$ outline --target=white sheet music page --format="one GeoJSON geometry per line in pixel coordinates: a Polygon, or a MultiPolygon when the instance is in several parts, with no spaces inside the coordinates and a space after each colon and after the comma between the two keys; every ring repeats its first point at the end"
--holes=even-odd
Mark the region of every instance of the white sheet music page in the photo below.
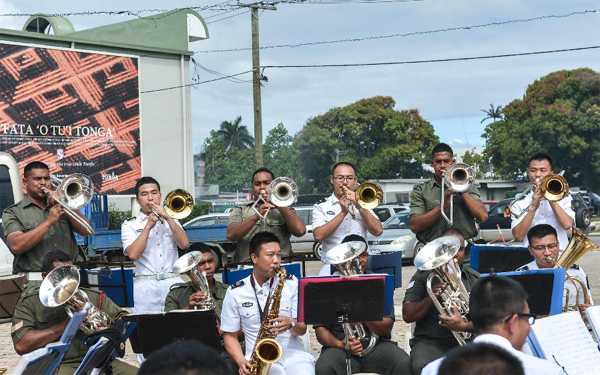
{"type": "Polygon", "coordinates": [[[574,312],[564,313],[536,320],[535,324],[532,326],[532,330],[547,360],[554,361],[554,359],[562,366],[569,375],[593,375],[597,374],[600,367],[600,353],[597,346],[585,325],[579,312],[574,312]]]}
{"type": "Polygon", "coordinates": [[[600,343],[600,306],[593,306],[586,309],[585,312],[592,327],[594,333],[599,343],[600,343]]]}

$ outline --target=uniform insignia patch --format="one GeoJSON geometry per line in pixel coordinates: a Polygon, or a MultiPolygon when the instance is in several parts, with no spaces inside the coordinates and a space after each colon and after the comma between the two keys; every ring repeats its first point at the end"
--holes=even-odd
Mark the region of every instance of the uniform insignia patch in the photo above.
{"type": "Polygon", "coordinates": [[[407,284],[407,289],[410,289],[415,283],[416,282],[413,281],[409,282],[408,286],[407,284]]]}
{"type": "Polygon", "coordinates": [[[241,286],[244,285],[244,281],[242,280],[237,281],[239,282],[234,283],[231,287],[231,289],[233,289],[241,286]]]}
{"type": "Polygon", "coordinates": [[[244,307],[249,307],[253,306],[253,303],[251,302],[245,302],[241,305],[244,307]]]}
{"type": "Polygon", "coordinates": [[[331,211],[327,211],[326,214],[329,215],[335,215],[335,212],[331,211]]]}
{"type": "Polygon", "coordinates": [[[570,268],[575,269],[577,270],[580,269],[580,266],[576,264],[572,264],[574,265],[570,268]]]}
{"type": "Polygon", "coordinates": [[[294,275],[290,273],[287,273],[286,275],[286,279],[291,280],[293,279],[294,275]]]}
{"type": "Polygon", "coordinates": [[[21,321],[11,327],[11,333],[13,333],[19,329],[23,327],[24,323],[25,322],[21,321]]]}

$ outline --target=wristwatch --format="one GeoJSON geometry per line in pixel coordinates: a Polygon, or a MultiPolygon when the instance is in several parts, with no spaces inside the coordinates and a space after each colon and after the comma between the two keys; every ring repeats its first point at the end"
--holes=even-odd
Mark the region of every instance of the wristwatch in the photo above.
{"type": "Polygon", "coordinates": [[[289,329],[290,331],[293,330],[294,326],[295,328],[296,322],[292,319],[290,323],[290,327],[289,329]]]}

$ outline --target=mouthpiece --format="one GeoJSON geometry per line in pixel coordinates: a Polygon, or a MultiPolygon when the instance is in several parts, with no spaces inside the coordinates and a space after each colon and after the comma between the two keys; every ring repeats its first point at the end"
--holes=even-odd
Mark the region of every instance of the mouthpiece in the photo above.
{"type": "Polygon", "coordinates": [[[549,263],[551,263],[553,260],[554,259],[550,256],[548,256],[544,259],[549,263]]]}

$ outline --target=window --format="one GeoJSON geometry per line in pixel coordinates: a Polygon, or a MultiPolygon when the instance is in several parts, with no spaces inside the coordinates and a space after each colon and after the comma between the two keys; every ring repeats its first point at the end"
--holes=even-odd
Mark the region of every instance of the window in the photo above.
{"type": "Polygon", "coordinates": [[[404,203],[408,203],[410,202],[409,197],[410,193],[406,192],[407,193],[397,193],[395,194],[396,198],[396,202],[404,203]]]}
{"type": "Polygon", "coordinates": [[[374,212],[380,220],[381,222],[385,222],[387,220],[392,216],[387,208],[376,208],[373,210],[374,212]]]}
{"type": "Polygon", "coordinates": [[[296,212],[305,224],[306,225],[311,225],[311,223],[312,209],[296,209],[296,212]]]}
{"type": "Polygon", "coordinates": [[[4,166],[0,166],[0,212],[3,212],[5,208],[15,203],[14,200],[13,189],[10,178],[9,171],[8,167],[4,166]]]}
{"type": "Polygon", "coordinates": [[[400,215],[396,215],[387,220],[384,225],[384,229],[391,229],[408,228],[409,226],[409,215],[407,214],[402,214],[400,215]]]}

